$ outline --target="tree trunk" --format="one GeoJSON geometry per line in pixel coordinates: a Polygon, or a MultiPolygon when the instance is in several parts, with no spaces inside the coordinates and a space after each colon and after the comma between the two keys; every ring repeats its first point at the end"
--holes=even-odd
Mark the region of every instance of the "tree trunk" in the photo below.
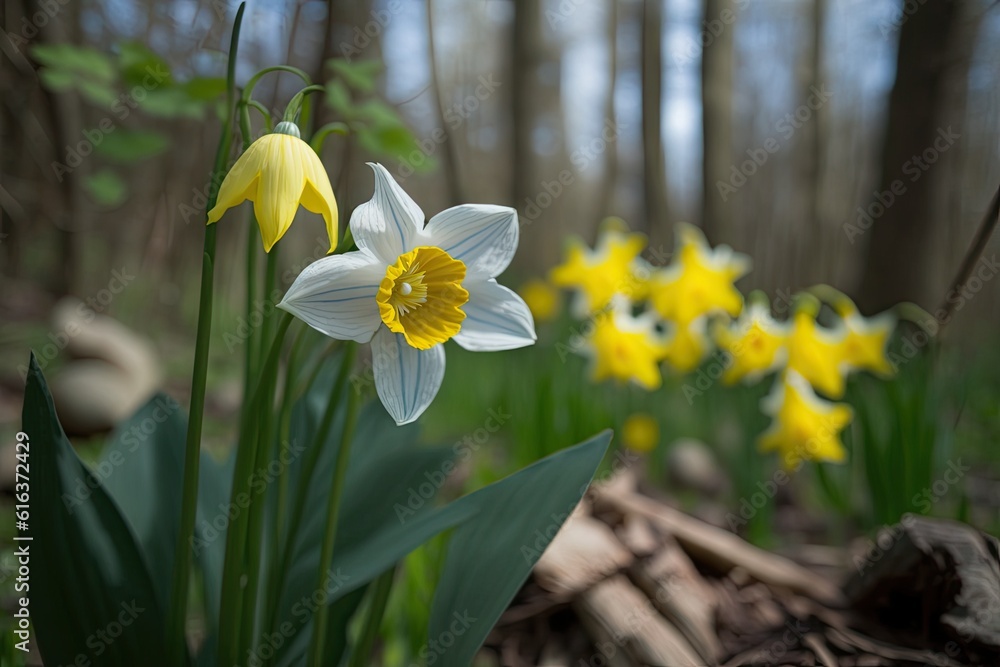
{"type": "MultiPolygon", "coordinates": [[[[608,0],[607,7],[608,14],[606,35],[608,58],[608,85],[605,102],[604,113],[606,120],[616,122],[615,101],[618,62],[617,51],[618,10],[618,0],[608,0]]],[[[604,154],[604,166],[601,184],[596,207],[598,222],[607,216],[612,214],[618,171],[618,155],[617,146],[612,144],[608,146],[604,154]]]]}
{"type": "Polygon", "coordinates": [[[442,153],[442,169],[447,188],[448,206],[456,206],[464,201],[461,181],[458,171],[458,162],[457,147],[445,117],[441,100],[442,92],[437,69],[437,60],[435,51],[434,28],[434,5],[432,0],[427,0],[426,4],[427,24],[428,57],[431,79],[431,87],[432,101],[438,125],[444,133],[444,149],[442,153]]]}
{"type": "MultiPolygon", "coordinates": [[[[732,97],[733,83],[734,25],[725,23],[723,29],[716,35],[709,34],[711,38],[703,48],[701,65],[702,87],[703,154],[702,227],[715,243],[731,234],[734,226],[732,195],[727,195],[725,201],[717,186],[718,181],[727,182],[732,164],[732,97]]],[[[719,20],[725,11],[733,12],[732,3],[728,0],[704,0],[705,21],[719,20]]]]}
{"type": "Polygon", "coordinates": [[[647,230],[669,224],[663,147],[662,124],[662,0],[644,0],[642,22],[641,88],[642,92],[642,139],[643,143],[645,222],[647,230]]]}
{"type": "Polygon", "coordinates": [[[890,95],[885,124],[881,174],[878,189],[864,205],[864,214],[856,210],[847,224],[848,236],[868,236],[869,243],[858,300],[863,310],[874,313],[904,300],[930,305],[942,286],[932,286],[932,275],[928,269],[934,250],[933,232],[936,216],[937,186],[943,179],[942,169],[932,166],[955,139],[948,134],[953,125],[961,135],[961,115],[956,112],[955,100],[963,95],[954,82],[964,81],[973,43],[962,20],[965,3],[958,0],[927,0],[918,10],[908,15],[900,30],[895,82],[890,95]]]}
{"type": "Polygon", "coordinates": [[[512,164],[512,197],[514,207],[523,212],[526,202],[534,193],[538,186],[535,170],[534,152],[532,148],[532,132],[534,124],[533,83],[538,65],[542,59],[541,36],[541,9],[539,0],[514,0],[515,12],[512,31],[512,67],[511,118],[513,139],[512,164]]]}

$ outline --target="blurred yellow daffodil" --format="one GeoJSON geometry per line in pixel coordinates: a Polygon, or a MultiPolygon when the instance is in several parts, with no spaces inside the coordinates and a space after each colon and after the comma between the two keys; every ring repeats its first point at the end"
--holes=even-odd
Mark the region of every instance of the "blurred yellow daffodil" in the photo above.
{"type": "Polygon", "coordinates": [[[836,309],[843,321],[846,333],[840,347],[841,359],[849,371],[866,370],[886,378],[894,374],[894,368],[887,355],[887,346],[896,324],[896,318],[888,312],[869,318],[863,317],[852,302],[845,299],[836,305],[836,309]]]}
{"type": "Polygon", "coordinates": [[[838,398],[843,395],[845,388],[845,366],[842,362],[842,346],[845,338],[844,331],[836,331],[822,327],[816,322],[815,315],[807,309],[800,309],[793,315],[791,331],[788,337],[788,355],[787,368],[801,376],[815,389],[831,398],[838,398]]]}
{"type": "Polygon", "coordinates": [[[300,204],[309,211],[322,215],[325,221],[330,242],[330,253],[336,248],[338,233],[338,208],[326,170],[316,153],[300,136],[297,126],[290,122],[281,122],[275,127],[275,131],[254,141],[238,159],[221,184],[216,204],[208,214],[208,225],[217,222],[227,210],[247,200],[253,201],[265,251],[269,252],[290,227],[300,204]]]}
{"type": "Polygon", "coordinates": [[[663,318],[682,323],[689,323],[699,317],[714,313],[726,313],[735,318],[742,310],[743,298],[733,283],[749,271],[750,262],[747,256],[734,252],[727,246],[710,247],[701,231],[690,224],[680,224],[677,229],[677,242],[674,261],[667,268],[654,272],[650,280],[649,297],[651,304],[663,318]]]}
{"type": "Polygon", "coordinates": [[[842,462],[846,455],[840,436],[841,432],[852,420],[852,411],[849,406],[825,401],[818,397],[804,378],[793,371],[788,371],[775,386],[775,390],[762,401],[762,411],[773,418],[771,426],[759,437],[758,444],[761,452],[778,451],[783,468],[790,470],[797,468],[804,460],[842,462]]]}
{"type": "Polygon", "coordinates": [[[548,282],[537,278],[524,283],[519,291],[521,296],[529,308],[536,322],[552,320],[558,312],[559,304],[559,292],[548,282]]]}
{"type": "Polygon", "coordinates": [[[660,443],[660,431],[659,424],[655,418],[646,413],[634,413],[625,420],[622,427],[622,443],[628,449],[638,453],[649,453],[660,443]]]}
{"type": "Polygon", "coordinates": [[[688,373],[696,369],[709,350],[711,341],[707,334],[707,326],[705,318],[699,318],[689,323],[676,323],[673,329],[673,333],[668,341],[665,361],[678,373],[688,373]]]}
{"type": "Polygon", "coordinates": [[[667,346],[661,335],[656,331],[654,319],[648,313],[636,317],[631,314],[628,302],[619,296],[614,299],[612,308],[595,316],[592,331],[584,342],[584,353],[593,358],[592,379],[597,382],[612,378],[622,383],[631,381],[648,390],[655,390],[661,386],[662,378],[658,364],[666,356],[667,346]]]}
{"type": "Polygon", "coordinates": [[[787,360],[787,350],[785,346],[788,336],[787,326],[773,319],[768,304],[751,302],[737,321],[728,326],[717,326],[715,333],[716,341],[720,349],[726,353],[731,361],[723,374],[722,379],[725,384],[734,384],[742,380],[752,382],[759,380],[762,376],[780,367],[787,360]]]}
{"type": "Polygon", "coordinates": [[[549,278],[555,286],[577,290],[577,298],[574,304],[574,310],[581,315],[598,311],[608,305],[615,294],[623,294],[634,300],[640,299],[645,288],[643,263],[639,256],[648,242],[643,234],[631,233],[616,227],[606,227],[600,236],[595,249],[591,250],[579,239],[572,240],[563,263],[552,270],[549,278]]]}

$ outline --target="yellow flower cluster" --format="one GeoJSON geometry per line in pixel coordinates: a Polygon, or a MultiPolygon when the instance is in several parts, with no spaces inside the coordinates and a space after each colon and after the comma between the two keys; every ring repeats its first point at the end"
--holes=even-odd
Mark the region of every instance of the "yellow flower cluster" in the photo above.
{"type": "Polygon", "coordinates": [[[834,293],[833,306],[840,319],[833,328],[823,326],[815,319],[821,306],[816,298],[806,293],[797,295],[795,309],[788,323],[772,319],[766,299],[754,299],[740,318],[729,326],[716,328],[715,339],[720,349],[725,352],[728,365],[722,376],[723,383],[754,382],[773,371],[781,371],[773,391],[762,404],[763,411],[773,419],[770,428],[758,439],[761,452],[777,451],[786,469],[795,469],[805,460],[842,462],[846,456],[840,433],[852,419],[851,407],[820,398],[838,399],[844,396],[847,375],[866,370],[882,376],[892,375],[892,367],[886,355],[886,348],[895,325],[895,318],[888,313],[865,319],[849,299],[829,288],[821,288],[822,293],[834,293]]]}
{"type": "Polygon", "coordinates": [[[572,314],[586,320],[581,332],[581,350],[592,359],[591,376],[594,381],[631,382],[651,391],[662,386],[661,363],[682,374],[696,370],[715,346],[721,351],[723,384],[754,383],[776,372],[775,388],[762,404],[762,411],[772,418],[772,424],[758,439],[761,452],[778,451],[783,466],[793,470],[805,460],[840,462],[846,457],[840,433],[852,421],[851,407],[826,400],[843,398],[848,374],[864,370],[884,377],[893,374],[886,350],[896,319],[888,313],[865,319],[847,297],[826,286],[815,289],[828,300],[838,319],[834,327],[823,326],[817,319],[821,302],[809,292],[796,295],[792,316],[785,322],[773,319],[767,299],[754,292],[747,307],[735,284],[750,268],[749,258],[725,246],[710,247],[700,229],[684,223],[678,226],[674,253],[668,266],[654,267],[640,256],[647,246],[644,235],[629,232],[621,221],[613,218],[604,224],[595,249],[576,239],[568,246],[564,262],[551,271],[548,282],[536,280],[525,285],[521,293],[539,322],[555,317],[559,304],[556,287],[573,291],[572,314]]]}
{"type": "MultiPolygon", "coordinates": [[[[711,318],[736,316],[741,312],[743,299],[733,283],[749,270],[749,259],[725,246],[711,248],[700,231],[691,225],[679,224],[675,254],[667,267],[654,267],[640,256],[648,244],[644,235],[628,232],[622,221],[612,218],[605,222],[595,248],[591,249],[577,239],[570,242],[564,262],[551,271],[550,280],[552,286],[574,291],[573,312],[579,318],[588,318],[583,349],[593,359],[592,376],[595,381],[607,379],[634,383],[653,391],[661,385],[660,363],[664,362],[680,374],[696,369],[711,348],[708,326],[711,318]]],[[[523,293],[538,320],[553,314],[546,305],[553,302],[536,282],[527,286],[523,293]]]]}

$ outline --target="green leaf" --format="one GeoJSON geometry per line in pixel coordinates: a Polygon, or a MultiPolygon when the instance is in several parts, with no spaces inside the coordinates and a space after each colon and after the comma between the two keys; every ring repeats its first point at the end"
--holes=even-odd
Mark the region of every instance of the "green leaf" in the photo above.
{"type": "Polygon", "coordinates": [[[225,78],[213,77],[196,77],[184,83],[181,87],[190,99],[204,101],[212,101],[225,94],[227,83],[225,78]]]}
{"type": "Polygon", "coordinates": [[[110,108],[118,97],[114,88],[106,83],[97,81],[93,81],[83,78],[76,81],[76,86],[83,97],[92,104],[105,108],[110,108]]]}
{"type": "Polygon", "coordinates": [[[162,608],[168,607],[177,537],[179,533],[183,486],[184,452],[186,420],[179,404],[166,394],[156,394],[129,419],[117,426],[103,455],[95,467],[108,492],[122,510],[144,554],[162,608]]]}
{"type": "MultiPolygon", "coordinates": [[[[202,573],[202,582],[208,636],[213,638],[217,634],[220,609],[222,576],[225,553],[225,538],[229,520],[228,510],[235,464],[235,451],[221,463],[203,451],[199,469],[199,491],[193,552],[202,573]]],[[[208,648],[204,646],[198,656],[204,655],[208,648]]],[[[213,648],[208,657],[214,660],[215,653],[213,648]]]]}
{"type": "Polygon", "coordinates": [[[30,580],[31,616],[40,653],[46,664],[78,664],[79,655],[94,661],[99,650],[100,664],[123,667],[140,664],[163,665],[163,629],[165,621],[147,566],[125,519],[101,483],[78,458],[57,419],[53,402],[40,368],[32,354],[26,383],[23,412],[23,428],[30,438],[31,472],[29,533],[33,540],[19,545],[28,548],[33,576],[30,580]],[[120,634],[114,641],[103,641],[113,633],[120,634]]]}
{"type": "Polygon", "coordinates": [[[84,186],[91,197],[96,203],[104,207],[113,208],[120,206],[126,200],[128,190],[125,182],[113,171],[109,169],[104,169],[89,175],[84,179],[84,186]]]}
{"type": "Polygon", "coordinates": [[[326,62],[336,76],[342,78],[347,85],[361,92],[369,94],[374,91],[377,77],[385,68],[379,60],[371,60],[351,62],[340,59],[332,59],[326,62]]]}
{"type": "Polygon", "coordinates": [[[207,107],[204,101],[192,98],[185,89],[178,87],[169,87],[149,91],[140,103],[140,107],[149,115],[162,118],[180,118],[201,119],[204,115],[207,107]]]}
{"type": "Polygon", "coordinates": [[[76,82],[76,77],[71,71],[44,68],[39,71],[39,75],[42,83],[45,87],[54,92],[64,92],[72,89],[76,82]]]}
{"type": "Polygon", "coordinates": [[[31,49],[31,54],[36,61],[49,68],[79,73],[90,79],[108,84],[112,83],[116,77],[115,68],[110,58],[104,53],[89,47],[79,47],[64,43],[51,43],[49,44],[38,44],[31,49]]]}
{"type": "MultiPolygon", "coordinates": [[[[472,508],[432,511],[431,500],[453,466],[450,460],[452,449],[418,447],[416,426],[397,427],[376,401],[363,410],[352,448],[342,503],[337,544],[330,569],[334,583],[327,602],[332,603],[369,582],[427,539],[474,513],[472,508]]],[[[326,522],[325,513],[343,415],[338,413],[312,476],[306,510],[293,550],[279,605],[278,623],[289,622],[296,633],[308,635],[311,631],[311,614],[304,615],[301,600],[310,600],[316,592],[321,542],[326,522]]],[[[329,389],[326,383],[319,382],[293,414],[291,437],[293,446],[311,446],[313,433],[329,389]]],[[[298,664],[308,641],[289,641],[276,665],[298,664]]],[[[293,472],[289,487],[297,489],[302,471],[300,464],[293,472]]]]}
{"type": "Polygon", "coordinates": [[[332,80],[326,84],[327,103],[331,108],[346,117],[350,117],[353,109],[350,92],[342,82],[336,80],[332,80]]]}
{"type": "Polygon", "coordinates": [[[119,128],[103,136],[103,139],[95,145],[95,151],[110,159],[120,163],[130,163],[156,155],[164,151],[169,145],[169,139],[161,133],[152,131],[136,131],[119,128]]]}
{"type": "Polygon", "coordinates": [[[172,78],[169,65],[166,61],[143,43],[135,41],[128,41],[120,44],[119,65],[125,81],[128,86],[142,86],[148,88],[172,85],[172,78]]]}
{"type": "Polygon", "coordinates": [[[584,494],[607,449],[612,434],[606,431],[579,445],[556,453],[504,479],[455,502],[473,505],[479,510],[476,517],[457,528],[452,538],[434,601],[428,630],[429,646],[449,646],[434,657],[444,666],[465,666],[471,664],[476,653],[495,623],[529,575],[533,566],[584,494]],[[453,646],[446,643],[445,636],[454,641],[453,646]]]}

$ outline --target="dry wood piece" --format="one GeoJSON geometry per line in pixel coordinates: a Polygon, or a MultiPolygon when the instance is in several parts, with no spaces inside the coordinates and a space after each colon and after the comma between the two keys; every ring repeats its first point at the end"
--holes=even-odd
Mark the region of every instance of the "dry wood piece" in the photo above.
{"type": "Polygon", "coordinates": [[[647,561],[637,563],[632,570],[632,576],[660,612],[680,630],[706,664],[716,664],[721,656],[722,650],[715,629],[716,598],[713,591],[704,581],[690,560],[673,539],[668,539],[657,554],[647,561]]]}
{"type": "Polygon", "coordinates": [[[565,595],[582,591],[631,564],[635,557],[618,540],[606,524],[592,517],[575,512],[562,527],[534,567],[535,578],[539,585],[552,592],[565,595]]]}
{"type": "Polygon", "coordinates": [[[785,558],[769,553],[751,545],[732,533],[706,524],[669,507],[637,494],[621,495],[599,487],[594,490],[595,506],[608,506],[623,514],[635,513],[646,517],[657,526],[673,535],[690,553],[710,565],[724,571],[738,566],[743,568],[754,578],[769,585],[785,587],[793,591],[813,598],[829,606],[840,607],[846,604],[843,594],[835,584],[785,558]]]}
{"type": "Polygon", "coordinates": [[[598,643],[597,647],[611,665],[614,657],[625,654],[633,661],[620,664],[667,665],[674,667],[702,667],[706,663],[675,627],[660,615],[647,598],[622,575],[615,575],[582,594],[573,605],[586,627],[605,638],[604,643],[598,643]]]}
{"type": "Polygon", "coordinates": [[[878,552],[868,551],[868,561],[854,560],[849,598],[835,586],[852,564],[846,550],[804,549],[817,572],[747,544],[736,536],[639,493],[633,476],[621,475],[592,492],[557,537],[486,642],[498,666],[615,667],[722,665],[729,667],[918,667],[999,666],[1000,654],[993,644],[1000,630],[1000,545],[997,540],[958,523],[907,519],[906,525],[889,528],[892,543],[880,539],[878,552]]]}
{"type": "Polygon", "coordinates": [[[969,658],[1000,664],[1000,541],[962,523],[907,515],[902,523],[884,531],[864,558],[856,560],[856,574],[845,587],[857,609],[882,617],[892,608],[894,622],[900,630],[921,629],[924,635],[941,634],[968,645],[969,658]]]}
{"type": "Polygon", "coordinates": [[[622,524],[616,534],[621,541],[632,553],[641,558],[651,555],[659,548],[663,540],[656,532],[650,522],[644,517],[637,515],[625,515],[622,520],[622,524]]]}

